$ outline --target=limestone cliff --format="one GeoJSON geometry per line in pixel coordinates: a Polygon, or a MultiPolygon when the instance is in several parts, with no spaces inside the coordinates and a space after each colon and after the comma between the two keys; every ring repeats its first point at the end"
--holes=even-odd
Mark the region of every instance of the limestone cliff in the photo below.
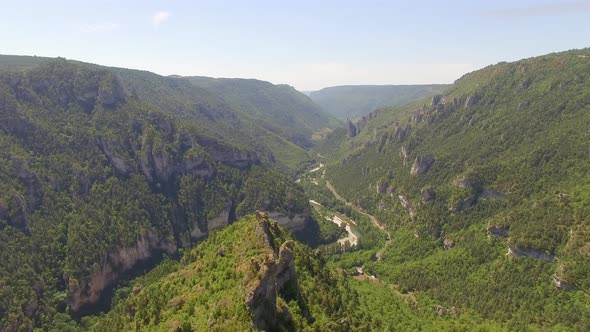
{"type": "Polygon", "coordinates": [[[274,222],[266,219],[258,225],[256,230],[260,237],[264,239],[268,246],[274,249],[274,255],[266,257],[264,261],[260,262],[252,260],[253,268],[259,270],[259,279],[250,285],[246,298],[246,304],[249,311],[251,313],[254,325],[260,329],[265,330],[272,330],[281,318],[284,320],[289,318],[288,307],[277,308],[277,298],[279,295],[290,296],[295,296],[297,300],[302,301],[299,294],[299,288],[295,266],[294,257],[294,242],[289,240],[281,244],[279,248],[275,248],[274,237],[272,233],[281,232],[274,222]]]}
{"type": "Polygon", "coordinates": [[[157,252],[172,254],[178,249],[174,241],[163,239],[159,239],[153,232],[147,232],[140,236],[136,243],[132,246],[128,247],[122,247],[104,257],[103,262],[97,266],[94,272],[88,277],[84,277],[78,280],[72,277],[68,278],[68,284],[69,294],[68,301],[72,311],[77,312],[85,306],[96,304],[100,299],[103,291],[115,281],[116,281],[121,274],[127,273],[140,262],[148,260],[157,252]]]}

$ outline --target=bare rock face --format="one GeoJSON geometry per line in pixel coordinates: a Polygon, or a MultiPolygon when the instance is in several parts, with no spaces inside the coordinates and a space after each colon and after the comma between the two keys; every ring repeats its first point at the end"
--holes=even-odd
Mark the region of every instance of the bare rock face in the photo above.
{"type": "MultiPolygon", "coordinates": [[[[26,190],[26,196],[17,195],[16,199],[19,207],[17,212],[8,218],[8,223],[14,227],[27,233],[29,232],[29,217],[33,212],[41,203],[43,196],[43,191],[41,183],[37,175],[31,171],[27,160],[19,160],[13,160],[13,165],[16,176],[26,190]]],[[[0,205],[0,219],[3,214],[5,218],[7,213],[6,208],[5,208],[0,205]]]]}
{"type": "Polygon", "coordinates": [[[420,109],[417,109],[411,113],[411,121],[412,119],[415,123],[419,123],[423,121],[425,117],[425,113],[424,110],[420,109]]]}
{"type": "Polygon", "coordinates": [[[535,259],[540,260],[551,262],[555,259],[555,255],[550,255],[542,251],[537,250],[533,249],[524,248],[520,248],[508,243],[508,255],[518,258],[521,257],[527,257],[535,259]]]}
{"type": "Polygon", "coordinates": [[[575,289],[576,287],[567,281],[556,274],[554,274],[553,277],[554,285],[556,289],[561,290],[568,290],[575,289]]]}
{"type": "Polygon", "coordinates": [[[478,95],[472,95],[468,97],[467,98],[465,102],[465,108],[475,105],[479,102],[480,98],[478,95]]]}
{"type": "Polygon", "coordinates": [[[453,184],[457,187],[465,189],[469,189],[472,188],[473,185],[471,181],[467,178],[463,176],[459,176],[461,177],[457,177],[453,182],[453,184]]]}
{"type": "Polygon", "coordinates": [[[162,150],[154,152],[151,143],[146,143],[141,154],[142,154],[139,164],[141,171],[151,184],[156,181],[165,184],[171,183],[176,174],[190,174],[202,177],[208,177],[214,174],[214,169],[203,155],[189,157],[185,157],[180,160],[169,151],[162,150]]]}
{"type": "Polygon", "coordinates": [[[389,135],[388,133],[384,133],[380,138],[378,144],[378,149],[377,147],[378,152],[382,152],[385,145],[389,140],[389,135]]]}
{"type": "Polygon", "coordinates": [[[412,167],[411,171],[411,175],[416,176],[422,175],[423,174],[427,172],[435,161],[432,155],[427,155],[420,157],[416,157],[416,158],[412,167]]]}
{"type": "Polygon", "coordinates": [[[386,193],[389,186],[389,182],[387,181],[381,181],[376,184],[376,189],[377,193],[381,194],[385,194],[386,193]]]}
{"type": "Polygon", "coordinates": [[[443,248],[446,250],[448,250],[454,247],[455,246],[455,242],[453,240],[446,238],[445,238],[443,242],[443,248]]]}
{"type": "Polygon", "coordinates": [[[434,189],[433,188],[429,188],[422,191],[422,203],[426,204],[431,202],[434,201],[436,197],[436,193],[434,189]]]}
{"type": "Polygon", "coordinates": [[[207,221],[208,231],[212,231],[215,230],[220,229],[230,224],[230,212],[229,207],[219,213],[219,214],[212,218],[207,221]]]}
{"type": "Polygon", "coordinates": [[[455,206],[450,206],[449,210],[454,213],[463,211],[472,207],[476,204],[477,200],[475,197],[468,197],[455,206]]]}
{"type": "Polygon", "coordinates": [[[258,281],[250,288],[246,297],[246,304],[249,312],[251,313],[253,322],[258,329],[265,330],[271,330],[276,326],[278,321],[281,317],[288,318],[288,310],[277,309],[277,295],[288,291],[292,294],[299,294],[299,288],[294,260],[294,242],[289,240],[283,243],[278,250],[274,247],[273,238],[271,234],[270,228],[274,227],[268,219],[261,222],[260,236],[266,239],[266,241],[271,247],[275,249],[274,255],[268,257],[262,262],[253,261],[253,268],[257,269],[260,276],[258,281]]]}
{"type": "Polygon", "coordinates": [[[407,146],[402,146],[400,152],[400,158],[402,159],[403,165],[404,166],[408,165],[407,164],[408,156],[408,151],[406,147],[407,146]]]}
{"type": "Polygon", "coordinates": [[[348,136],[352,138],[358,135],[358,130],[356,126],[349,120],[347,120],[347,122],[348,136]]]}
{"type": "Polygon", "coordinates": [[[399,196],[398,194],[398,198],[401,204],[408,214],[413,218],[414,218],[416,214],[416,210],[413,204],[404,196],[400,194],[399,196]]]}
{"type": "Polygon", "coordinates": [[[269,211],[269,217],[278,222],[279,225],[293,232],[297,232],[303,230],[307,225],[309,221],[308,215],[303,213],[290,216],[284,213],[276,211],[269,211]]]}
{"type": "Polygon", "coordinates": [[[443,96],[441,95],[436,95],[432,97],[431,106],[435,107],[440,104],[443,98],[443,96]]]}
{"type": "Polygon", "coordinates": [[[406,139],[406,138],[409,134],[411,126],[409,124],[401,125],[397,123],[395,123],[395,128],[392,134],[392,139],[397,140],[395,141],[401,142],[406,139]]]}
{"type": "Polygon", "coordinates": [[[509,235],[508,231],[500,227],[493,225],[495,226],[488,226],[487,231],[487,233],[488,237],[505,238],[509,236],[509,235]]]}
{"type": "Polygon", "coordinates": [[[115,77],[108,77],[100,86],[97,93],[97,99],[99,103],[106,107],[114,107],[118,104],[125,102],[126,96],[124,89],[120,81],[115,77]]]}
{"type": "Polygon", "coordinates": [[[221,162],[229,166],[241,169],[245,169],[254,164],[259,163],[259,158],[256,152],[252,151],[248,151],[238,150],[223,146],[219,146],[209,152],[213,161],[221,162]]]}
{"type": "Polygon", "coordinates": [[[153,232],[147,232],[142,235],[133,246],[120,248],[109,254],[104,257],[103,261],[92,274],[91,276],[83,278],[79,280],[72,277],[68,278],[68,289],[69,291],[68,302],[72,311],[77,312],[86,305],[96,304],[99,300],[104,290],[108,287],[116,280],[120,274],[130,270],[138,263],[149,259],[157,251],[164,252],[171,254],[177,251],[176,244],[172,241],[167,240],[161,241],[153,232]]]}
{"type": "Polygon", "coordinates": [[[207,220],[206,225],[200,225],[196,222],[192,227],[190,233],[192,239],[197,240],[204,238],[212,231],[218,230],[223,228],[227,226],[233,222],[232,217],[231,202],[227,202],[226,207],[216,215],[207,220]]]}
{"type": "Polygon", "coordinates": [[[96,138],[96,142],[98,146],[110,162],[113,167],[118,174],[126,176],[131,172],[132,168],[125,159],[125,158],[116,153],[114,149],[113,143],[104,138],[100,136],[96,138]]]}

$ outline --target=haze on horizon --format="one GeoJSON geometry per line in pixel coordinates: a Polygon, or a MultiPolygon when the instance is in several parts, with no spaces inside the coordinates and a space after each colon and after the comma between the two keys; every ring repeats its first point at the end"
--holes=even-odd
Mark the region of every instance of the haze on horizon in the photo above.
{"type": "Polygon", "coordinates": [[[3,1],[0,28],[4,33],[0,54],[59,56],[104,65],[148,70],[164,75],[170,75],[254,78],[291,85],[300,90],[316,90],[333,85],[451,83],[465,73],[501,61],[509,61],[551,52],[588,47],[590,1],[514,1],[502,0],[489,2],[458,0],[445,2],[435,1],[321,1],[278,2],[274,1],[126,1],[83,2],[67,0],[45,2],[25,1],[3,1]]]}

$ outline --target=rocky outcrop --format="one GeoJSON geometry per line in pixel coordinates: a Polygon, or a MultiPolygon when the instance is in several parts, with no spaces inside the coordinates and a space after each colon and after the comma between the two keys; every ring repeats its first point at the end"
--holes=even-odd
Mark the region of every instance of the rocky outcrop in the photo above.
{"type": "Polygon", "coordinates": [[[301,231],[307,226],[309,219],[308,215],[304,213],[294,214],[290,216],[282,212],[274,211],[269,211],[269,217],[274,220],[278,222],[279,225],[293,232],[301,231]]]}
{"type": "Polygon", "coordinates": [[[507,238],[509,235],[508,231],[498,226],[493,225],[492,227],[492,225],[487,227],[487,233],[488,237],[505,238],[507,238]]]}
{"type": "Polygon", "coordinates": [[[485,189],[480,193],[479,198],[483,199],[498,200],[505,198],[505,195],[502,193],[496,191],[485,189]]]}
{"type": "Polygon", "coordinates": [[[208,177],[214,174],[214,168],[207,160],[204,154],[200,154],[192,155],[188,153],[180,160],[170,152],[162,149],[156,152],[153,149],[151,142],[144,142],[144,146],[142,150],[139,164],[141,171],[150,183],[158,182],[163,184],[167,184],[171,183],[177,174],[190,174],[201,177],[208,177]]]}
{"type": "Polygon", "coordinates": [[[480,96],[476,95],[470,95],[472,96],[468,96],[465,102],[465,108],[476,105],[480,100],[480,96]]]}
{"type": "Polygon", "coordinates": [[[29,218],[33,212],[41,203],[43,196],[43,189],[40,181],[37,175],[31,171],[27,160],[17,159],[13,161],[14,172],[17,178],[25,188],[26,192],[26,196],[22,195],[15,197],[18,207],[17,211],[13,212],[11,216],[7,216],[7,209],[1,206],[0,207],[0,219],[4,215],[10,225],[28,234],[30,221],[29,218]]]}
{"type": "Polygon", "coordinates": [[[231,220],[230,219],[230,208],[228,207],[222,211],[214,217],[210,219],[207,221],[207,225],[208,231],[212,231],[220,229],[230,224],[231,220]]]}
{"type": "Polygon", "coordinates": [[[427,155],[420,157],[416,157],[413,165],[411,171],[411,175],[414,176],[418,176],[423,174],[427,172],[435,161],[432,155],[427,155]]]}
{"type": "MultiPolygon", "coordinates": [[[[124,103],[126,99],[125,91],[120,81],[114,76],[109,75],[101,83],[96,94],[97,96],[97,100],[102,106],[111,108],[115,107],[119,104],[124,103]]],[[[93,96],[95,93],[94,91],[89,91],[93,96]]]]}
{"type": "Polygon", "coordinates": [[[471,189],[473,186],[473,184],[471,180],[466,177],[462,176],[458,176],[453,182],[453,186],[454,185],[457,187],[465,189],[471,189]]]}
{"type": "Polygon", "coordinates": [[[419,123],[423,121],[425,116],[425,111],[422,109],[417,109],[411,113],[411,120],[415,122],[415,123],[419,123]]]}
{"type": "Polygon", "coordinates": [[[431,106],[435,107],[440,104],[443,98],[443,96],[439,94],[432,97],[431,106]]]}
{"type": "Polygon", "coordinates": [[[449,208],[449,212],[450,211],[454,213],[463,211],[472,207],[476,204],[477,200],[475,197],[468,197],[460,202],[456,205],[449,208]]]}
{"type": "Polygon", "coordinates": [[[376,184],[376,189],[377,193],[382,194],[386,194],[389,186],[389,182],[387,181],[381,181],[376,184]]]}
{"type": "Polygon", "coordinates": [[[411,217],[414,218],[416,214],[416,210],[413,204],[404,196],[400,194],[399,196],[398,194],[398,198],[402,206],[411,217]]]}
{"type": "Polygon", "coordinates": [[[422,190],[422,203],[426,204],[431,202],[435,200],[436,198],[436,193],[434,189],[433,188],[430,188],[422,190]]]}
{"type": "Polygon", "coordinates": [[[454,247],[455,246],[455,242],[452,240],[448,238],[445,238],[443,242],[443,248],[446,250],[448,250],[454,247]]]}
{"type": "Polygon", "coordinates": [[[575,286],[570,283],[566,280],[562,278],[556,274],[553,275],[553,280],[555,288],[559,290],[571,290],[576,288],[575,286]]]}
{"type": "Polygon", "coordinates": [[[358,135],[358,130],[356,126],[348,119],[347,120],[347,124],[348,136],[352,138],[358,135]]]}
{"type": "Polygon", "coordinates": [[[99,301],[103,291],[118,279],[119,275],[130,270],[140,262],[150,259],[157,252],[164,252],[168,254],[173,254],[177,249],[176,244],[170,240],[161,240],[153,233],[148,231],[140,236],[133,246],[120,248],[106,255],[96,269],[89,277],[85,277],[77,279],[71,275],[68,279],[68,288],[69,292],[68,301],[70,307],[73,312],[77,312],[86,306],[95,304],[99,301]]]}
{"type": "Polygon", "coordinates": [[[400,150],[400,157],[402,160],[403,166],[405,166],[407,165],[408,155],[408,151],[406,146],[402,146],[400,150]]]}
{"type": "Polygon", "coordinates": [[[247,151],[239,150],[232,148],[224,146],[217,146],[212,149],[208,149],[210,153],[212,161],[220,162],[234,168],[244,169],[250,167],[251,165],[259,163],[260,161],[259,157],[255,151],[247,151]]]}
{"type": "Polygon", "coordinates": [[[385,134],[382,134],[379,140],[378,145],[378,149],[377,147],[378,152],[382,152],[385,145],[389,140],[389,134],[387,133],[383,133],[385,134]]]}
{"type": "Polygon", "coordinates": [[[98,136],[95,141],[100,149],[110,162],[115,171],[119,174],[125,176],[131,172],[132,168],[125,159],[125,158],[116,153],[114,149],[113,143],[105,138],[98,136]]]}
{"type": "MultiPolygon", "coordinates": [[[[261,237],[265,239],[269,246],[274,249],[274,255],[269,255],[261,262],[253,258],[251,262],[253,268],[260,277],[257,281],[248,287],[246,299],[246,306],[251,314],[254,325],[261,330],[273,330],[281,318],[286,319],[290,316],[287,308],[277,308],[277,296],[280,294],[286,294],[291,297],[295,296],[297,301],[302,301],[299,294],[299,288],[294,260],[294,242],[289,240],[285,242],[277,249],[274,245],[274,240],[270,230],[273,228],[272,222],[267,219],[260,223],[260,229],[257,230],[261,237]]],[[[304,312],[304,316],[309,316],[310,313],[304,312]]]]}
{"type": "Polygon", "coordinates": [[[535,259],[540,260],[551,262],[555,259],[555,255],[550,255],[542,251],[533,249],[525,248],[520,248],[509,243],[508,244],[508,255],[518,258],[521,257],[527,257],[535,259]]]}

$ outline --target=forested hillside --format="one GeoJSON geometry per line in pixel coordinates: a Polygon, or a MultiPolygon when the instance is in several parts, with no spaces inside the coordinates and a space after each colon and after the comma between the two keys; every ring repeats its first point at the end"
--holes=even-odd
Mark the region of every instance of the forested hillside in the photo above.
{"type": "Polygon", "coordinates": [[[443,308],[476,313],[484,317],[508,323],[512,330],[525,330],[529,324],[582,331],[590,329],[590,180],[590,49],[557,53],[510,63],[502,63],[465,75],[444,93],[406,106],[375,111],[345,129],[335,130],[315,151],[325,158],[320,161],[327,165],[325,176],[344,197],[374,214],[391,229],[392,243],[379,261],[365,266],[374,275],[404,292],[414,293],[423,304],[435,303],[443,308]]]}
{"type": "Polygon", "coordinates": [[[305,328],[347,330],[351,324],[361,323],[350,315],[355,311],[354,304],[358,296],[351,291],[343,275],[323,268],[323,264],[308,247],[294,241],[287,232],[273,221],[260,215],[249,216],[215,234],[183,257],[182,261],[167,275],[153,279],[150,274],[136,282],[128,297],[120,301],[111,312],[90,326],[93,331],[121,331],[138,329],[159,330],[178,329],[184,331],[212,330],[227,331],[280,330],[301,330],[305,328]]]}
{"type": "MultiPolygon", "coordinates": [[[[214,91],[206,90],[178,77],[165,77],[147,71],[101,66],[68,59],[69,63],[80,65],[98,70],[107,70],[116,75],[124,87],[127,94],[137,97],[159,108],[165,113],[184,114],[198,112],[204,115],[208,120],[212,117],[217,117],[218,122],[210,126],[206,120],[207,125],[201,126],[203,131],[207,131],[208,135],[218,136],[223,140],[231,140],[237,145],[243,140],[240,135],[244,134],[248,136],[248,144],[265,153],[278,166],[293,170],[301,166],[308,158],[304,149],[289,140],[286,133],[292,129],[286,126],[283,131],[272,131],[261,126],[264,117],[258,117],[261,113],[251,115],[226,101],[223,96],[214,91]],[[230,129],[238,125],[240,126],[239,134],[234,135],[230,129]],[[225,121],[220,121],[224,116],[228,116],[225,121]],[[224,122],[234,125],[229,127],[224,122]]],[[[0,55],[0,69],[30,69],[51,61],[55,58],[0,55]]],[[[288,110],[278,109],[276,116],[281,116],[281,112],[288,110]]],[[[311,140],[313,132],[308,134],[307,141],[311,140]]]]}
{"type": "Polygon", "coordinates": [[[308,148],[312,146],[314,141],[321,139],[330,129],[337,126],[341,123],[319,107],[307,96],[299,92],[289,85],[274,85],[268,82],[251,79],[237,79],[198,77],[186,77],[190,82],[219,96],[234,108],[255,118],[261,126],[294,143],[301,147],[308,148]]]}
{"type": "Polygon", "coordinates": [[[380,108],[333,130],[321,130],[337,124],[291,88],[253,80],[218,80],[206,78],[163,77],[149,72],[105,67],[60,59],[0,56],[0,330],[5,331],[202,331],[296,330],[313,331],[545,331],[589,331],[590,323],[590,48],[495,65],[467,74],[443,91],[403,106],[380,108]]]}
{"type": "Polygon", "coordinates": [[[318,91],[309,92],[309,97],[325,111],[343,121],[347,119],[355,120],[377,109],[388,106],[400,106],[427,97],[442,93],[450,86],[443,84],[435,84],[431,85],[362,85],[340,86],[328,87],[318,91]]]}
{"type": "Polygon", "coordinates": [[[0,330],[19,331],[47,325],[56,320],[68,320],[67,312],[75,316],[103,309],[113,285],[159,260],[162,255],[175,255],[179,248],[190,246],[202,240],[213,230],[224,227],[240,217],[257,209],[266,209],[283,225],[296,232],[303,232],[311,222],[309,206],[302,190],[280,171],[283,167],[280,149],[299,148],[257,125],[255,121],[232,109],[219,98],[193,86],[184,79],[165,78],[145,72],[114,69],[55,59],[31,66],[18,65],[19,69],[0,69],[0,330]]]}
{"type": "MultiPolygon", "coordinates": [[[[251,215],[213,235],[200,245],[183,256],[180,263],[168,261],[121,291],[119,300],[108,314],[86,320],[85,327],[91,331],[155,330],[196,331],[206,330],[217,331],[378,331],[385,330],[414,331],[421,329],[425,331],[482,330],[501,330],[500,326],[492,322],[482,320],[476,321],[464,316],[452,318],[434,317],[425,312],[413,312],[400,296],[383,284],[352,279],[337,268],[328,264],[319,253],[292,239],[288,232],[262,214],[255,216],[251,215]]],[[[61,326],[65,331],[69,327],[61,326]]]]}

